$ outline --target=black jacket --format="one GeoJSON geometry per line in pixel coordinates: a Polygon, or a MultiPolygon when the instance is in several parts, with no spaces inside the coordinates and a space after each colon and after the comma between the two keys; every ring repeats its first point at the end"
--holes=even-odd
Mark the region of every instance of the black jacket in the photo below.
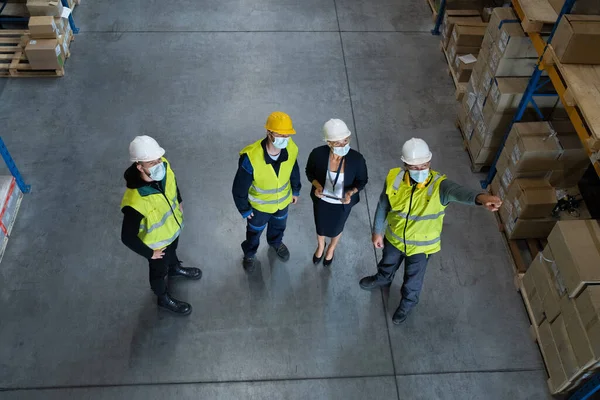
{"type": "MultiPolygon", "coordinates": [[[[149,260],[152,256],[154,251],[144,243],[138,236],[140,224],[144,216],[132,207],[126,206],[121,209],[124,215],[121,234],[121,239],[124,244],[133,251],[149,260]]],[[[151,186],[162,192],[165,192],[160,182],[147,182],[142,179],[140,172],[137,168],[136,163],[133,163],[124,173],[127,188],[132,189],[138,189],[144,186],[151,186]]],[[[182,199],[178,186],[177,189],[178,202],[182,204],[182,199]]]]}
{"type": "MultiPolygon", "coordinates": [[[[366,163],[364,157],[357,151],[351,149],[345,157],[344,178],[344,193],[355,188],[360,192],[366,185],[368,181],[368,175],[366,163]]],[[[312,151],[307,162],[306,171],[306,175],[311,184],[315,179],[325,188],[326,177],[329,162],[330,148],[326,145],[315,148],[312,151]]],[[[348,205],[351,207],[358,203],[360,199],[359,193],[355,193],[352,197],[351,203],[348,205]]],[[[314,195],[315,187],[312,185],[311,194],[311,198],[315,201],[320,200],[314,195]]]]}

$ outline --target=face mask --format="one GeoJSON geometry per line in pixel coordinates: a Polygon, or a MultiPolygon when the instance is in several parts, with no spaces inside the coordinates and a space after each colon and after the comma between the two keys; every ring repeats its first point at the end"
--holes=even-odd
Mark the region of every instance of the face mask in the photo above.
{"type": "Polygon", "coordinates": [[[286,148],[288,144],[289,138],[275,137],[274,136],[273,145],[273,146],[279,149],[284,149],[286,148]]]}
{"type": "Polygon", "coordinates": [[[343,157],[347,155],[350,149],[350,145],[348,144],[344,145],[346,146],[340,147],[332,147],[332,150],[335,155],[343,157]]]}
{"type": "Polygon", "coordinates": [[[164,165],[162,162],[150,168],[149,169],[150,174],[149,175],[150,178],[155,181],[162,181],[166,174],[166,170],[164,165]]]}
{"type": "Polygon", "coordinates": [[[414,170],[409,170],[409,174],[411,178],[415,181],[419,183],[422,183],[426,181],[429,175],[429,169],[424,169],[426,170],[418,170],[412,171],[414,170]]]}

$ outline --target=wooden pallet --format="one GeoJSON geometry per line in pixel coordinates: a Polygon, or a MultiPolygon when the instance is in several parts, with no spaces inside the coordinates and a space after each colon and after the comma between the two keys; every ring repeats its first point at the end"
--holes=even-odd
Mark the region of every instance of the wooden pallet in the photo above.
{"type": "Polygon", "coordinates": [[[426,0],[426,2],[430,8],[432,12],[432,19],[435,23],[436,22],[438,14],[436,6],[434,0],[426,0]]]}
{"type": "Polygon", "coordinates": [[[529,267],[529,266],[539,252],[543,250],[547,243],[547,240],[543,239],[509,239],[507,235],[503,222],[501,221],[499,213],[494,213],[496,218],[499,230],[502,234],[502,237],[511,257],[512,265],[513,263],[513,272],[517,278],[522,277],[529,267]]]}
{"type": "Polygon", "coordinates": [[[443,42],[440,42],[440,48],[444,55],[446,59],[448,65],[447,72],[449,76],[451,76],[453,82],[455,87],[455,97],[457,101],[461,101],[466,93],[468,84],[468,82],[459,82],[457,75],[454,70],[454,68],[451,62],[448,54],[446,50],[443,45],[443,42]]]}
{"type": "Polygon", "coordinates": [[[596,151],[600,150],[600,113],[597,111],[600,110],[600,65],[566,64],[561,63],[558,59],[552,45],[548,45],[543,60],[546,65],[553,65],[566,89],[563,96],[567,106],[576,107],[582,119],[587,126],[591,136],[586,139],[586,143],[590,149],[596,151]]]}
{"type": "Polygon", "coordinates": [[[512,2],[514,5],[522,10],[524,17],[521,23],[524,31],[530,33],[550,32],[552,28],[558,19],[558,15],[548,0],[520,0],[512,2]]]}
{"type": "Polygon", "coordinates": [[[64,76],[64,68],[53,70],[36,70],[31,67],[27,60],[24,50],[25,45],[27,41],[27,35],[28,31],[24,30],[0,30],[0,77],[60,77],[64,76]]]}
{"type": "Polygon", "coordinates": [[[455,122],[455,126],[460,132],[463,139],[463,148],[468,155],[470,163],[471,171],[474,173],[478,173],[490,167],[484,164],[474,163],[473,158],[469,146],[469,141],[465,134],[462,126],[458,117],[455,122]]]}

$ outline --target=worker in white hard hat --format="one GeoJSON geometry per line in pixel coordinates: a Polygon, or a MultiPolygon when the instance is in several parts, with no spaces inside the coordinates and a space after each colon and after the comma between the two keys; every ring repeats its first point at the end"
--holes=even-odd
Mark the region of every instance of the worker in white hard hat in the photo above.
{"type": "Polygon", "coordinates": [[[360,279],[360,287],[369,290],[390,284],[401,264],[404,260],[404,273],[401,291],[402,299],[392,318],[394,324],[401,324],[418,302],[428,261],[431,255],[441,250],[441,235],[446,206],[453,202],[469,205],[482,205],[490,211],[497,211],[502,203],[500,198],[471,190],[454,183],[438,172],[430,169],[432,154],[427,144],[422,139],[412,138],[403,145],[402,154],[403,167],[393,169],[389,172],[382,192],[380,196],[374,220],[372,240],[376,248],[383,248],[383,256],[378,265],[377,274],[360,279]]]}
{"type": "Polygon", "coordinates": [[[296,204],[300,195],[301,181],[297,160],[298,148],[291,137],[296,134],[290,115],[276,110],[268,116],[265,126],[266,136],[241,150],[237,170],[232,189],[233,198],[238,211],[246,221],[246,239],[241,245],[243,252],[243,267],[249,274],[255,270],[255,259],[262,233],[266,228],[268,244],[282,261],[288,261],[291,253],[283,242],[283,238],[287,223],[288,209],[290,204],[296,204]]]}
{"type": "Polygon", "coordinates": [[[328,144],[315,148],[310,154],[306,168],[306,176],[312,184],[311,194],[317,238],[317,248],[313,254],[313,262],[316,266],[323,259],[323,265],[329,267],[333,262],[335,251],[340,239],[352,207],[360,201],[359,192],[364,189],[368,181],[367,165],[364,158],[361,154],[350,147],[350,141],[351,133],[346,124],[340,119],[331,119],[324,124],[323,131],[324,141],[328,144]],[[330,245],[326,248],[326,238],[330,238],[330,245]]]}
{"type": "Polygon", "coordinates": [[[126,246],[149,261],[149,279],[151,288],[156,295],[158,306],[179,315],[189,315],[192,309],[190,304],[174,299],[170,294],[168,288],[169,278],[182,277],[194,280],[201,279],[202,273],[200,269],[183,267],[176,253],[179,238],[183,225],[183,203],[173,170],[164,155],[165,151],[154,139],[148,136],[138,136],[130,143],[129,150],[130,159],[133,163],[125,172],[126,190],[121,203],[121,208],[124,215],[121,237],[126,246]]]}

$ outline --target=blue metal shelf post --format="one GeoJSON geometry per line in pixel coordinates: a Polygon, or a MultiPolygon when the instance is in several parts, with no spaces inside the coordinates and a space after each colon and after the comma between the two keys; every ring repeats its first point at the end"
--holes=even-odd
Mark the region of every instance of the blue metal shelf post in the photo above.
{"type": "MultiPolygon", "coordinates": [[[[538,113],[537,106],[533,100],[533,96],[536,96],[535,91],[546,83],[539,84],[540,79],[542,72],[540,68],[540,64],[543,58],[543,53],[539,58],[538,63],[531,77],[526,90],[517,109],[515,116],[510,123],[499,148],[486,178],[481,181],[481,186],[484,190],[491,183],[497,171],[496,166],[501,153],[505,145],[506,141],[515,122],[519,122],[521,119],[529,103],[531,102],[538,113]]],[[[563,15],[570,13],[571,10],[576,0],[566,0],[555,24],[554,25],[546,43],[546,48],[548,44],[550,44],[561,19],[563,15]]]]}
{"type": "Polygon", "coordinates": [[[0,138],[0,153],[11,173],[15,179],[18,186],[23,193],[29,193],[31,189],[30,185],[27,185],[24,181],[19,171],[6,146],[1,137],[0,138]]]}
{"type": "MultiPolygon", "coordinates": [[[[71,13],[68,18],[71,29],[75,35],[79,33],[79,29],[80,28],[76,27],[72,14],[73,13],[71,13]]],[[[68,8],[69,7],[68,0],[61,0],[61,2],[63,6],[68,8]]]]}
{"type": "Polygon", "coordinates": [[[443,21],[445,10],[446,4],[446,0],[440,0],[440,5],[437,11],[438,13],[436,20],[435,25],[431,32],[434,35],[440,35],[440,28],[443,21]]]}
{"type": "Polygon", "coordinates": [[[568,400],[587,400],[592,398],[591,396],[600,391],[600,373],[597,373],[591,378],[581,387],[574,393],[570,396],[568,400]]]}

